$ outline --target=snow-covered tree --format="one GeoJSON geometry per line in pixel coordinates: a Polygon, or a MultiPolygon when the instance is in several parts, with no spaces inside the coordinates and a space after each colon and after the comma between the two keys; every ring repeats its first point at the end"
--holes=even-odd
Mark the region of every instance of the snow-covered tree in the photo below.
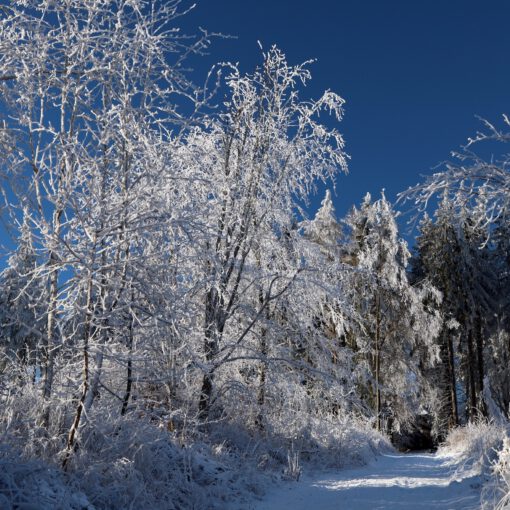
{"type": "Polygon", "coordinates": [[[493,322],[494,313],[498,307],[498,286],[491,245],[485,221],[486,215],[485,195],[482,188],[473,208],[457,208],[448,193],[444,194],[436,212],[434,224],[427,218],[423,221],[417,245],[417,256],[413,262],[414,278],[428,278],[440,289],[444,297],[442,306],[445,317],[451,319],[455,328],[443,331],[443,378],[451,382],[443,387],[450,387],[443,398],[450,401],[453,417],[455,400],[465,410],[467,419],[473,419],[486,412],[483,398],[486,360],[486,338],[493,322]],[[459,392],[461,382],[465,390],[459,392]]]}
{"type": "Polygon", "coordinates": [[[354,208],[346,220],[351,232],[351,246],[349,259],[357,269],[354,279],[355,305],[361,322],[356,336],[357,356],[367,369],[367,398],[374,413],[378,430],[383,427],[383,420],[390,420],[397,429],[418,411],[419,405],[421,372],[419,367],[425,353],[428,364],[434,364],[437,353],[434,344],[441,320],[436,312],[426,310],[421,294],[409,284],[406,271],[409,254],[405,242],[399,238],[393,209],[382,192],[382,198],[372,203],[370,195],[366,196],[360,209],[354,208]]]}
{"type": "Polygon", "coordinates": [[[476,201],[479,190],[483,188],[486,202],[483,221],[491,224],[500,216],[505,214],[509,209],[510,183],[509,162],[509,155],[505,145],[510,141],[510,120],[507,115],[503,115],[502,128],[485,120],[483,120],[483,130],[478,131],[474,137],[469,138],[467,144],[459,151],[453,153],[454,159],[445,164],[443,170],[428,177],[423,183],[410,188],[401,194],[401,199],[413,201],[421,209],[425,209],[432,197],[448,192],[456,207],[463,207],[476,201]],[[486,156],[486,145],[490,148],[490,157],[486,156]]]}
{"type": "MultiPolygon", "coordinates": [[[[150,2],[143,0],[82,0],[61,2],[32,0],[14,3],[2,9],[0,24],[0,112],[3,132],[16,144],[1,162],[9,211],[22,216],[31,229],[39,261],[36,278],[47,287],[43,316],[46,322],[41,349],[41,391],[45,401],[41,423],[47,428],[50,424],[49,408],[56,378],[74,381],[66,390],[80,392],[68,439],[68,452],[73,450],[82,417],[98,394],[106,351],[118,355],[122,345],[129,347],[135,312],[131,296],[146,292],[151,259],[143,258],[155,230],[171,232],[172,211],[155,209],[150,193],[175,177],[167,157],[178,142],[178,135],[197,120],[193,115],[182,117],[177,105],[195,111],[203,102],[203,94],[188,81],[183,65],[186,55],[200,53],[207,44],[207,36],[194,40],[178,35],[173,22],[181,13],[180,1],[150,2]]],[[[148,318],[138,310],[137,321],[148,318]]]]}
{"type": "Polygon", "coordinates": [[[267,307],[286,292],[303,270],[299,263],[288,265],[256,260],[262,258],[286,259],[279,239],[292,229],[295,218],[293,212],[300,199],[305,199],[317,179],[326,179],[347,168],[342,137],[335,128],[328,128],[318,120],[318,114],[325,110],[332,113],[338,121],[341,117],[343,100],[333,92],[326,92],[319,100],[301,100],[298,88],[310,79],[308,63],[290,66],[281,51],[273,47],[263,55],[263,63],[253,74],[243,75],[234,67],[226,78],[229,94],[225,102],[225,112],[210,122],[206,129],[193,131],[187,139],[187,147],[192,159],[190,164],[201,167],[198,172],[204,175],[204,215],[206,234],[197,246],[200,250],[204,277],[204,374],[200,395],[199,409],[203,421],[207,418],[214,390],[213,383],[214,373],[234,355],[266,311],[267,307]],[[261,298],[257,307],[248,307],[247,300],[253,287],[260,289],[261,298]],[[239,314],[252,308],[242,321],[239,314]]]}
{"type": "Polygon", "coordinates": [[[335,209],[332,200],[329,188],[313,220],[303,223],[304,231],[307,238],[321,246],[329,259],[334,260],[339,258],[339,246],[342,235],[342,229],[336,217],[335,209]]]}
{"type": "Polygon", "coordinates": [[[491,363],[492,356],[485,353],[490,330],[495,331],[493,339],[502,338],[502,308],[494,302],[508,302],[508,291],[497,284],[498,263],[494,251],[493,239],[502,224],[507,222],[510,192],[509,157],[505,146],[510,140],[508,116],[504,115],[501,126],[485,121],[481,130],[476,133],[460,151],[453,153],[454,159],[446,163],[441,171],[430,176],[422,183],[401,194],[401,199],[413,201],[420,211],[426,210],[433,196],[448,195],[450,220],[458,238],[458,253],[454,258],[460,257],[455,263],[462,262],[458,268],[461,273],[462,285],[452,295],[454,300],[462,303],[463,313],[459,313],[462,332],[459,348],[467,374],[461,374],[466,385],[467,413],[472,416],[485,410],[483,398],[485,374],[485,363],[491,363]]]}
{"type": "Polygon", "coordinates": [[[490,260],[486,262],[497,278],[493,287],[494,299],[498,302],[491,311],[485,315],[489,327],[485,331],[486,352],[485,357],[487,381],[490,385],[491,394],[503,414],[508,414],[510,407],[510,297],[508,291],[510,280],[510,227],[507,214],[503,213],[495,223],[492,235],[492,248],[490,254],[490,260]]]}
{"type": "Polygon", "coordinates": [[[1,290],[0,305],[0,342],[1,348],[0,365],[15,361],[21,362],[25,367],[29,368],[35,381],[41,361],[40,352],[44,336],[44,329],[46,289],[44,284],[39,277],[38,261],[29,227],[25,221],[21,226],[18,243],[15,251],[8,259],[7,266],[0,275],[0,286],[1,290]]]}
{"type": "Polygon", "coordinates": [[[451,220],[454,211],[451,203],[445,195],[435,215],[435,224],[426,216],[420,226],[420,235],[417,239],[416,255],[413,259],[413,271],[415,280],[426,278],[441,292],[443,297],[441,307],[443,315],[445,320],[439,340],[441,352],[441,362],[438,368],[438,386],[442,393],[439,417],[441,424],[439,428],[442,430],[456,426],[459,422],[457,386],[459,375],[456,360],[457,349],[456,344],[459,324],[457,320],[457,312],[459,304],[457,297],[462,284],[455,270],[460,251],[457,235],[451,220]]]}

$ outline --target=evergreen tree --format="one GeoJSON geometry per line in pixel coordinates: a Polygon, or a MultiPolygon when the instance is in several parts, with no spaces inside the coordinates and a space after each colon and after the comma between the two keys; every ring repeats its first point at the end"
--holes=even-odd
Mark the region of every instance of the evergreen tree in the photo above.
{"type": "Polygon", "coordinates": [[[331,191],[328,189],[313,220],[303,223],[305,236],[313,242],[321,246],[322,251],[330,261],[337,260],[339,255],[340,241],[342,234],[342,229],[336,217],[335,209],[331,197],[331,191]]]}
{"type": "Polygon", "coordinates": [[[2,352],[0,363],[5,364],[15,360],[20,361],[26,366],[30,366],[34,378],[41,362],[41,348],[43,344],[45,315],[44,310],[44,302],[46,295],[46,289],[40,271],[30,229],[26,217],[20,229],[18,245],[14,253],[9,257],[7,266],[0,276],[0,287],[2,291],[0,295],[0,348],[2,352]]]}
{"type": "Polygon", "coordinates": [[[491,392],[492,397],[504,415],[510,412],[510,295],[508,291],[510,284],[510,222],[508,216],[504,210],[499,218],[495,221],[490,244],[492,248],[490,254],[490,260],[486,261],[495,279],[493,290],[496,303],[492,310],[485,315],[488,328],[485,334],[486,338],[485,352],[486,374],[486,383],[490,386],[485,390],[491,392]]]}
{"type": "Polygon", "coordinates": [[[358,270],[355,276],[356,306],[360,320],[360,326],[356,342],[360,357],[366,365],[369,375],[368,398],[375,415],[377,428],[382,429],[385,420],[395,428],[410,421],[419,408],[420,365],[419,346],[425,349],[432,364],[435,357],[434,336],[438,329],[439,317],[426,311],[420,295],[409,283],[406,272],[407,261],[409,255],[406,243],[399,239],[394,211],[382,192],[382,197],[372,204],[370,195],[366,196],[360,209],[354,208],[347,221],[352,233],[351,258],[358,270]],[[428,335],[424,334],[423,328],[428,328],[428,335]]]}
{"type": "Polygon", "coordinates": [[[456,270],[460,252],[460,248],[455,228],[451,221],[454,216],[454,208],[446,193],[435,213],[435,223],[426,216],[420,226],[420,234],[417,239],[416,251],[412,263],[412,272],[414,280],[426,278],[443,294],[441,309],[444,318],[444,322],[439,339],[441,361],[437,368],[436,376],[440,393],[440,407],[438,414],[440,435],[447,430],[458,425],[459,421],[457,382],[458,378],[458,365],[456,357],[456,346],[457,332],[459,325],[457,318],[459,314],[459,298],[462,285],[459,274],[456,270]]]}

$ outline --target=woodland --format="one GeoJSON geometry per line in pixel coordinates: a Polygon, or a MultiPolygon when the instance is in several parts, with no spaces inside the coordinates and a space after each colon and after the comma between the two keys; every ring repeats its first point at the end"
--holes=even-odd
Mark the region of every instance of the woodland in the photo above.
{"type": "MultiPolygon", "coordinates": [[[[219,508],[255,490],[252,478],[280,471],[287,480],[297,480],[306,462],[337,467],[361,461],[392,444],[401,450],[435,448],[459,427],[486,422],[508,427],[510,396],[510,187],[509,160],[510,120],[483,121],[479,131],[435,173],[401,194],[397,205],[370,193],[344,217],[337,216],[332,200],[348,170],[348,151],[340,132],[344,100],[331,90],[312,100],[306,92],[311,62],[289,63],[279,47],[261,48],[259,65],[245,75],[233,64],[216,65],[201,85],[192,82],[187,61],[209,51],[216,34],[182,35],[176,28],[185,10],[179,0],[17,0],[0,5],[0,177],[2,181],[2,237],[6,250],[0,278],[0,508],[23,508],[38,495],[40,508],[83,508],[219,508]],[[405,209],[414,220],[415,244],[410,248],[397,229],[397,216],[405,209]],[[325,195],[317,212],[310,212],[311,199],[318,192],[325,195]]],[[[500,508],[508,508],[510,472],[501,470],[500,508]]]]}

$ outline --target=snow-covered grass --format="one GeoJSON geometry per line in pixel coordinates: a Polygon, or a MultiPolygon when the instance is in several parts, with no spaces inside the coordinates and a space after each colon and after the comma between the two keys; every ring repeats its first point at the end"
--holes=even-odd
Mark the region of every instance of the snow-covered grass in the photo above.
{"type": "Polygon", "coordinates": [[[494,467],[494,472],[497,478],[499,490],[501,496],[497,505],[497,510],[510,510],[510,437],[505,438],[503,447],[499,454],[498,460],[494,467]]]}
{"type": "Polygon", "coordinates": [[[383,452],[394,451],[388,438],[374,430],[369,422],[351,416],[324,416],[309,417],[303,421],[301,429],[295,428],[292,436],[268,431],[256,433],[243,427],[241,423],[221,422],[211,426],[205,439],[209,444],[213,444],[212,451],[223,459],[224,463],[234,469],[247,490],[234,489],[236,498],[234,508],[241,508],[243,504],[250,505],[254,497],[261,497],[269,486],[279,485],[282,480],[298,481],[301,474],[308,475],[319,471],[343,469],[367,464],[383,452]]]}
{"type": "Polygon", "coordinates": [[[487,510],[510,510],[510,428],[508,424],[499,423],[499,424],[480,421],[453,430],[440,450],[440,454],[447,456],[451,455],[480,470],[483,487],[482,494],[482,509],[487,510]]]}
{"type": "Polygon", "coordinates": [[[493,465],[493,476],[489,483],[484,488],[484,503],[483,510],[510,510],[510,436],[507,432],[507,437],[504,438],[502,447],[499,451],[497,460],[493,465]]]}
{"type": "Polygon", "coordinates": [[[379,454],[393,449],[387,438],[373,429],[368,423],[350,416],[340,417],[323,416],[309,419],[306,427],[291,437],[280,434],[265,434],[261,436],[251,434],[244,429],[231,425],[221,424],[214,428],[209,437],[216,443],[221,443],[224,449],[228,449],[238,456],[255,460],[259,469],[277,472],[296,465],[297,460],[303,470],[327,469],[363,465],[374,459],[379,454]]]}
{"type": "Polygon", "coordinates": [[[0,509],[21,508],[25,509],[90,510],[94,508],[86,496],[80,489],[78,480],[67,476],[57,468],[39,460],[28,460],[23,458],[20,453],[4,444],[0,449],[0,509]]]}
{"type": "Polygon", "coordinates": [[[308,417],[290,436],[269,428],[264,431],[256,431],[241,422],[223,421],[212,423],[205,429],[169,430],[163,421],[138,413],[113,417],[100,401],[87,418],[87,425],[80,433],[79,446],[72,454],[66,471],[62,470],[68,426],[65,410],[54,403],[52,410],[57,426],[46,429],[37,426],[40,406],[36,396],[29,392],[18,398],[15,415],[2,422],[0,460],[0,508],[36,508],[42,510],[58,508],[75,510],[142,508],[165,509],[198,509],[241,508],[263,495],[267,488],[283,479],[298,479],[301,472],[308,473],[316,470],[366,464],[381,452],[391,448],[387,439],[374,431],[369,424],[353,417],[308,417]]]}
{"type": "Polygon", "coordinates": [[[507,433],[507,429],[504,426],[480,420],[479,422],[473,423],[468,423],[467,425],[453,429],[448,436],[445,442],[441,447],[439,451],[439,455],[453,455],[458,458],[474,465],[478,465],[484,474],[488,473],[492,464],[496,460],[498,451],[500,451],[507,433]]]}
{"type": "Polygon", "coordinates": [[[340,468],[363,465],[374,459],[378,454],[393,450],[388,438],[375,430],[372,425],[365,420],[348,417],[338,417],[327,416],[310,418],[309,431],[302,444],[302,457],[304,462],[314,469],[323,469],[340,468]]]}
{"type": "MultiPolygon", "coordinates": [[[[80,446],[73,454],[66,473],[60,468],[61,451],[52,462],[48,454],[41,458],[27,456],[26,451],[35,452],[35,448],[27,448],[23,451],[5,445],[0,452],[0,508],[36,508],[40,510],[61,509],[108,509],[147,508],[171,510],[183,509],[219,509],[247,494],[256,494],[261,490],[263,474],[249,465],[243,466],[242,458],[219,445],[198,441],[181,444],[173,434],[142,417],[130,417],[108,422],[93,421],[89,423],[85,434],[81,437],[80,446]]],[[[44,444],[50,450],[53,443],[39,438],[38,449],[44,444]]],[[[2,443],[6,444],[9,438],[4,435],[2,443]]]]}

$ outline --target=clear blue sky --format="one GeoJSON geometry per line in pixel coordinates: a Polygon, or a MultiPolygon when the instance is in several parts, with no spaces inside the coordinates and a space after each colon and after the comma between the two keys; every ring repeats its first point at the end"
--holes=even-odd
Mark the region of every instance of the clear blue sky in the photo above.
{"type": "Polygon", "coordinates": [[[216,41],[204,63],[219,61],[239,61],[243,70],[250,71],[261,59],[257,39],[267,48],[274,42],[286,53],[289,61],[294,64],[310,58],[318,59],[312,68],[313,80],[308,88],[311,95],[318,96],[326,87],[334,90],[346,100],[346,115],[340,126],[351,158],[349,175],[339,177],[335,202],[338,213],[343,214],[368,191],[377,196],[383,187],[392,201],[397,193],[420,180],[420,175],[428,173],[481,126],[474,115],[497,121],[503,113],[510,113],[510,0],[425,0],[197,0],[197,7],[180,23],[188,33],[199,25],[209,30],[238,36],[234,39],[216,41]]]}

